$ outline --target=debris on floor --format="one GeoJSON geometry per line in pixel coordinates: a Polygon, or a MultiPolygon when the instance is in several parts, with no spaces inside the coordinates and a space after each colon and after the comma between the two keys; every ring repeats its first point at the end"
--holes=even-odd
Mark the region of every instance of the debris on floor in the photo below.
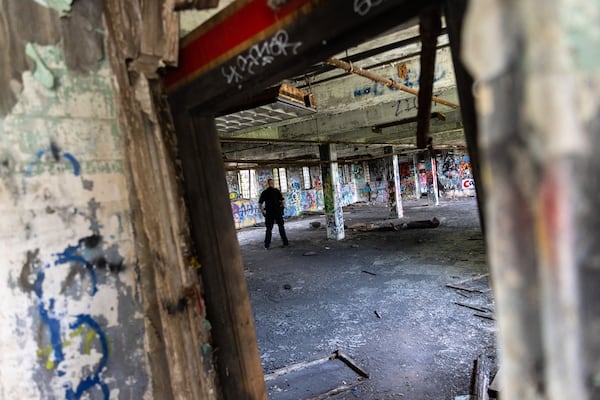
{"type": "Polygon", "coordinates": [[[336,348],[350,355],[369,372],[370,378],[358,381],[359,375],[337,360],[328,361],[319,369],[315,367],[287,374],[267,382],[270,400],[325,398],[340,400],[427,399],[452,400],[457,396],[470,393],[472,362],[480,354],[487,354],[491,361],[495,350],[495,321],[472,315],[480,312],[452,303],[457,302],[491,310],[495,308],[489,284],[485,241],[469,239],[481,238],[476,199],[443,202],[437,207],[420,207],[421,201],[403,201],[404,218],[390,220],[388,207],[377,205],[355,207],[349,216],[344,208],[344,218],[349,226],[375,224],[399,227],[397,231],[370,231],[346,230],[344,241],[327,240],[324,215],[316,215],[286,220],[286,231],[293,245],[286,251],[273,250],[272,256],[266,257],[263,249],[264,229],[248,228],[238,233],[244,265],[252,271],[247,280],[263,369],[267,373],[307,360],[316,360],[336,348]],[[401,222],[431,220],[434,216],[442,223],[435,229],[399,229],[401,222]],[[310,221],[321,221],[320,229],[310,229],[310,221]],[[477,291],[469,291],[445,287],[446,283],[477,291]],[[284,290],[284,284],[291,284],[292,290],[284,290]]]}
{"type": "Polygon", "coordinates": [[[440,226],[440,221],[435,217],[434,217],[430,220],[411,221],[409,222],[403,223],[399,226],[404,230],[409,229],[417,229],[436,228],[440,226]]]}
{"type": "Polygon", "coordinates": [[[464,297],[471,299],[480,303],[487,303],[484,305],[460,302],[454,302],[456,305],[476,311],[473,315],[480,318],[495,321],[493,314],[494,312],[493,306],[489,304],[492,301],[485,295],[490,292],[487,280],[488,282],[489,273],[486,273],[470,277],[450,284],[446,284],[445,286],[456,290],[456,293],[464,297]],[[472,297],[477,294],[484,295],[477,298],[472,297]]]}
{"type": "Polygon", "coordinates": [[[488,390],[490,381],[491,370],[490,363],[486,355],[481,354],[474,362],[474,369],[473,396],[474,400],[489,400],[488,390]]]}
{"type": "Polygon", "coordinates": [[[297,363],[277,370],[265,376],[265,382],[267,386],[269,400],[295,400],[299,399],[314,400],[322,400],[349,391],[366,382],[370,375],[355,362],[352,358],[337,349],[329,356],[310,361],[297,363]]]}

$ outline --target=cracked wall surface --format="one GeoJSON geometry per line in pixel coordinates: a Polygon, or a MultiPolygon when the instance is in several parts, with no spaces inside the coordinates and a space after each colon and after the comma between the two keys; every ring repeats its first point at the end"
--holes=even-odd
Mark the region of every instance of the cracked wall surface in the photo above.
{"type": "MultiPolygon", "coordinates": [[[[0,79],[3,85],[11,86],[15,103],[4,99],[0,123],[0,287],[4,306],[0,312],[1,350],[0,369],[0,398],[96,398],[100,399],[151,398],[150,375],[144,342],[145,330],[129,195],[123,137],[116,115],[112,72],[100,46],[86,62],[86,55],[45,41],[39,42],[32,37],[28,40],[10,42],[22,47],[17,53],[26,57],[10,79],[0,79]]],[[[72,6],[86,9],[67,23],[73,25],[83,14],[100,16],[102,11],[88,2],[77,2],[72,6]]],[[[41,12],[56,23],[56,11],[41,12]]],[[[84,43],[98,32],[93,32],[79,39],[84,43]]],[[[2,16],[17,5],[10,1],[2,16]]]]}

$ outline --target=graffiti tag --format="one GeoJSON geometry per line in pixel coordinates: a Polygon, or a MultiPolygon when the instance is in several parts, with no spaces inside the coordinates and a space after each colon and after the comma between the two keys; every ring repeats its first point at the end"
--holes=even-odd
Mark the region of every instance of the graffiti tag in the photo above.
{"type": "Polygon", "coordinates": [[[462,181],[462,185],[463,189],[473,189],[475,188],[475,184],[473,179],[465,179],[462,181]]]}
{"type": "Polygon", "coordinates": [[[358,15],[363,16],[367,15],[371,10],[373,8],[378,6],[384,2],[384,0],[355,0],[354,3],[354,10],[358,15]]]}
{"type": "Polygon", "coordinates": [[[235,60],[221,69],[223,75],[226,79],[228,84],[237,84],[249,75],[254,75],[257,69],[272,63],[277,57],[297,54],[297,50],[302,44],[302,42],[290,42],[288,34],[285,30],[280,30],[270,39],[262,42],[253,46],[244,54],[238,55],[235,60]]]}

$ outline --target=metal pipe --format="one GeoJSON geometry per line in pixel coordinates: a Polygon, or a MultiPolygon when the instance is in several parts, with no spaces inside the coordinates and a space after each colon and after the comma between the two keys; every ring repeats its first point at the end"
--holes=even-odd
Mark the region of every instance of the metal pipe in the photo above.
{"type": "MultiPolygon", "coordinates": [[[[349,63],[333,58],[328,58],[325,62],[328,64],[344,70],[350,73],[353,73],[364,77],[379,83],[383,84],[388,87],[392,87],[411,94],[418,96],[419,91],[396,82],[392,79],[386,78],[378,74],[363,69],[359,67],[355,67],[349,63]]],[[[432,96],[432,102],[448,106],[454,109],[460,109],[459,105],[450,101],[434,96],[432,96]]]]}

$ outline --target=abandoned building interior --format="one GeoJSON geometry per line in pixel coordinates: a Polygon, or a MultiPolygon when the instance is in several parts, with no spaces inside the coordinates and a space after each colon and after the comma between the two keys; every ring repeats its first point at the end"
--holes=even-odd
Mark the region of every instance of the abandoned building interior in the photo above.
{"type": "Polygon", "coordinates": [[[0,312],[0,398],[13,399],[394,399],[600,399],[600,245],[598,233],[600,116],[600,4],[578,0],[504,2],[500,0],[355,1],[281,0],[0,0],[0,291],[4,306],[0,312]],[[271,178],[285,200],[284,219],[290,246],[284,248],[275,228],[272,247],[264,249],[265,221],[257,200],[271,178]]]}

